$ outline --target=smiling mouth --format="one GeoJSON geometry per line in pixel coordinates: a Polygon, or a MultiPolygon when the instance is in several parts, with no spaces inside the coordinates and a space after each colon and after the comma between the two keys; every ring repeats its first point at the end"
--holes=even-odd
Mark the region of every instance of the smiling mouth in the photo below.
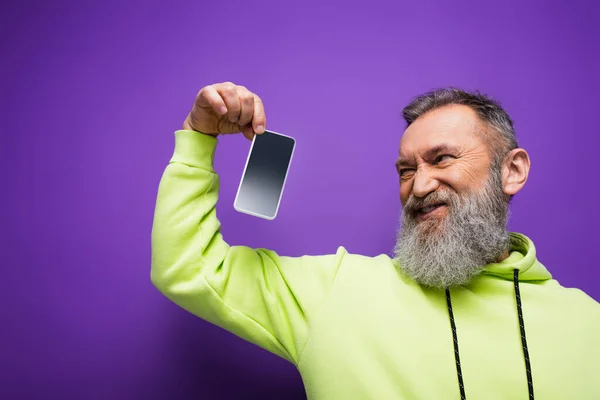
{"type": "Polygon", "coordinates": [[[428,214],[441,207],[447,205],[444,203],[437,203],[418,209],[418,214],[422,216],[428,214]]]}

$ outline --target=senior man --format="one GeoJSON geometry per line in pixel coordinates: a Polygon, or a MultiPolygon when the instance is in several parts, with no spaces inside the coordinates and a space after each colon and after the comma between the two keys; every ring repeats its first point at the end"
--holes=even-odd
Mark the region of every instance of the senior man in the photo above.
{"type": "Polygon", "coordinates": [[[600,399],[600,305],[582,291],[562,287],[537,259],[534,244],[524,235],[506,231],[509,200],[525,185],[530,167],[529,154],[516,143],[512,120],[497,102],[487,96],[452,88],[442,89],[416,97],[403,111],[408,126],[401,139],[398,160],[403,226],[398,235],[394,258],[384,255],[369,257],[349,253],[341,246],[331,255],[285,257],[270,250],[228,245],[221,234],[215,208],[220,183],[212,164],[219,134],[243,133],[248,139],[265,131],[266,119],[261,99],[244,87],[229,82],[203,87],[181,129],[175,132],[175,150],[159,185],[152,236],[152,281],[166,297],[190,312],[294,363],[300,372],[309,399],[521,399],[600,399]]]}

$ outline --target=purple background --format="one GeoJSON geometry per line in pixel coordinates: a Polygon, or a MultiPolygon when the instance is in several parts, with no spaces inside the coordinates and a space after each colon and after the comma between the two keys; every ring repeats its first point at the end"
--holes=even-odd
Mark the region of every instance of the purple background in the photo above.
{"type": "Polygon", "coordinates": [[[551,1],[451,2],[435,1],[341,3],[261,1],[166,2],[2,2],[0,23],[1,107],[0,165],[2,169],[0,316],[0,399],[172,399],[305,398],[301,379],[292,365],[184,312],[161,296],[150,283],[150,233],[157,185],[174,147],[173,131],[179,128],[198,90],[207,84],[230,80],[259,93],[266,105],[269,128],[296,137],[298,145],[277,220],[269,222],[234,212],[232,205],[250,143],[240,135],[221,139],[215,162],[223,182],[218,212],[226,239],[232,244],[266,247],[287,255],[332,253],[340,245],[361,254],[390,253],[399,217],[398,180],[393,166],[403,125],[399,111],[413,95],[435,87],[451,85],[480,90],[499,98],[515,121],[518,138],[533,159],[529,183],[514,201],[511,229],[525,233],[536,242],[540,258],[563,285],[579,287],[600,301],[598,265],[599,171],[600,14],[594,2],[551,1]]]}

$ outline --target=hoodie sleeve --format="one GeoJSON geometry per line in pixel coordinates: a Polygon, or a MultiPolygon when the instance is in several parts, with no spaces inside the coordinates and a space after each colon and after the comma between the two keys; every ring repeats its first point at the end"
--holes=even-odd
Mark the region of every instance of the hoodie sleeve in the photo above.
{"type": "Polygon", "coordinates": [[[214,154],[218,139],[198,132],[181,130],[175,132],[175,151],[163,174],[158,191],[152,231],[152,261],[151,278],[154,285],[168,298],[181,307],[197,316],[292,362],[297,365],[307,339],[311,319],[317,312],[329,292],[346,251],[340,246],[335,254],[318,256],[283,257],[270,250],[228,245],[223,239],[215,208],[218,197],[219,179],[213,168],[214,154]]]}

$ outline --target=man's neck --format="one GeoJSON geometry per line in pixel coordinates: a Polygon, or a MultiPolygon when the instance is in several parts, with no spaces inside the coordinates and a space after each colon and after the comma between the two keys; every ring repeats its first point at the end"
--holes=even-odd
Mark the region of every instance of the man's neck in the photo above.
{"type": "Polygon", "coordinates": [[[506,250],[504,254],[499,258],[497,262],[500,262],[504,260],[509,257],[509,250],[506,250]]]}

